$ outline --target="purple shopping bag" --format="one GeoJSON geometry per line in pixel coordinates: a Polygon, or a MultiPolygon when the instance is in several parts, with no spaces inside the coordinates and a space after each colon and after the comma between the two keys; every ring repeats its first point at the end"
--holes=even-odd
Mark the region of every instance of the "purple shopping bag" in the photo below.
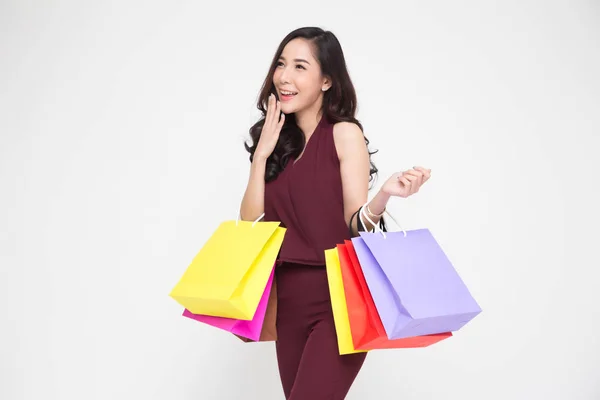
{"type": "Polygon", "coordinates": [[[359,237],[351,238],[369,289],[389,339],[394,339],[457,331],[482,311],[451,263],[428,229],[422,229],[397,232],[383,232],[379,229],[376,233],[361,232],[359,237]]]}
{"type": "Polygon", "coordinates": [[[265,339],[264,334],[261,340],[261,332],[263,328],[263,324],[267,310],[267,307],[274,282],[274,270],[273,268],[265,289],[252,320],[243,320],[204,315],[200,314],[194,314],[185,308],[183,316],[196,320],[232,333],[240,337],[249,339],[253,341],[266,340],[270,340],[269,338],[265,339]]]}

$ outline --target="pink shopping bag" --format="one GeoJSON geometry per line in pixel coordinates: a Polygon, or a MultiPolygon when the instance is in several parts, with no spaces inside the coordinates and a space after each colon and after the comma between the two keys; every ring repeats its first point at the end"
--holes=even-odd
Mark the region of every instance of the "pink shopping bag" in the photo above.
{"type": "Polygon", "coordinates": [[[243,320],[190,313],[186,308],[183,313],[183,316],[193,319],[232,333],[242,339],[246,338],[252,341],[262,341],[275,340],[275,338],[271,338],[272,334],[266,335],[266,332],[261,333],[263,326],[271,292],[273,287],[274,271],[273,268],[265,289],[252,320],[243,320]]]}

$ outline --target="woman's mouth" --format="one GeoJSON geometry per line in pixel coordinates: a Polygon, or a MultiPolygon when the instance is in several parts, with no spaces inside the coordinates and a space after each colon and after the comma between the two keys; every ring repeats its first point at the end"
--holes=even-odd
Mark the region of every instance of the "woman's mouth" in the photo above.
{"type": "Polygon", "coordinates": [[[282,102],[291,100],[294,96],[298,94],[298,92],[285,91],[281,90],[280,89],[280,94],[281,100],[282,102]]]}

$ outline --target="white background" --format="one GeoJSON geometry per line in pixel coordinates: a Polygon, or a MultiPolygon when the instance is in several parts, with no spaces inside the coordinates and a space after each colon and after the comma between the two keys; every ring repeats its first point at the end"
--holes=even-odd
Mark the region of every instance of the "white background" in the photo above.
{"type": "Polygon", "coordinates": [[[376,188],[392,173],[418,164],[432,168],[432,178],[413,199],[392,199],[389,208],[406,228],[430,227],[484,311],[451,339],[427,349],[371,352],[347,399],[571,399],[600,399],[600,327],[598,178],[600,142],[600,4],[594,1],[493,1],[361,2],[333,1],[209,3],[194,2],[4,1],[0,5],[0,399],[282,399],[273,343],[247,344],[224,332],[181,317],[181,307],[167,295],[198,250],[221,221],[234,218],[247,181],[249,162],[242,143],[256,117],[255,100],[277,45],[290,30],[311,24],[334,31],[342,44],[359,99],[359,117],[377,154],[373,159],[381,171],[376,188]]]}

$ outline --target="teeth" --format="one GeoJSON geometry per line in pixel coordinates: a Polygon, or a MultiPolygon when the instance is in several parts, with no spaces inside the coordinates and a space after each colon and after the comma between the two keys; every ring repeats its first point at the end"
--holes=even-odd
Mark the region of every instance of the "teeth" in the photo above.
{"type": "Polygon", "coordinates": [[[298,93],[294,92],[290,92],[282,91],[280,92],[284,95],[294,95],[298,93]]]}

